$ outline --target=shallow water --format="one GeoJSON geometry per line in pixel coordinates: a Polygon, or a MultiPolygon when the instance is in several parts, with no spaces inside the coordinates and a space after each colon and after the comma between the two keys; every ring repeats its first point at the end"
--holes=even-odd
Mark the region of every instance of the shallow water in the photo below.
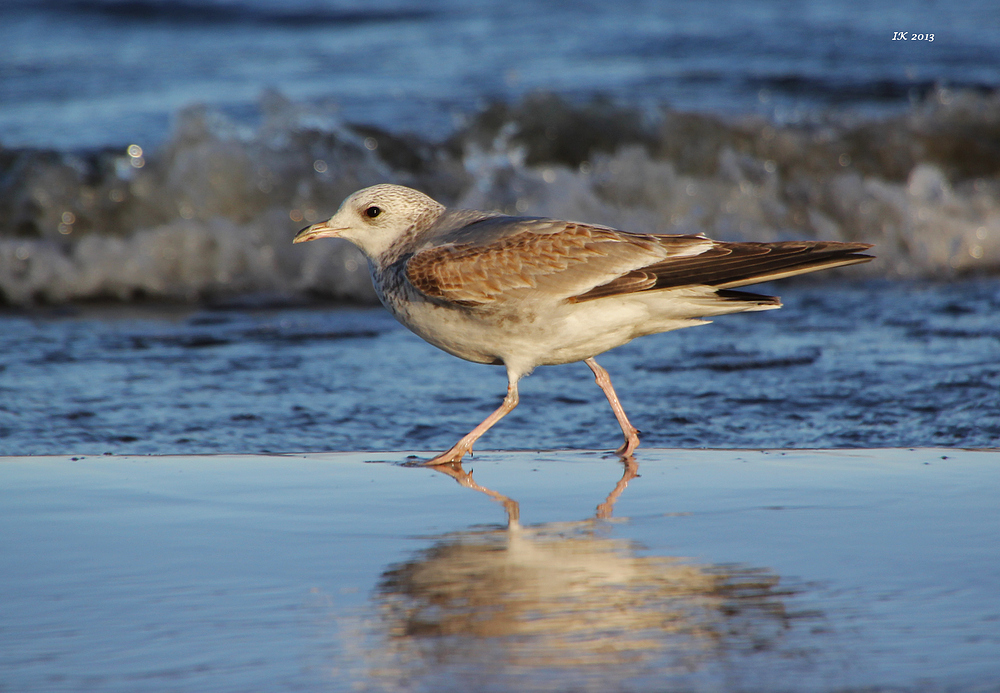
{"type": "MultiPolygon", "coordinates": [[[[464,362],[433,348],[400,326],[382,309],[322,307],[256,310],[232,308],[163,311],[111,308],[8,313],[0,317],[0,454],[144,454],[382,450],[441,450],[450,446],[497,406],[507,386],[503,369],[464,362]]],[[[943,284],[899,282],[786,283],[762,289],[781,295],[786,305],[781,310],[721,317],[709,325],[643,338],[600,357],[646,446],[749,448],[995,446],[1000,443],[1000,282],[991,279],[943,284]]],[[[521,404],[484,437],[477,449],[615,449],[622,435],[604,398],[584,364],[540,368],[521,383],[521,404]]]]}
{"type": "Polygon", "coordinates": [[[6,690],[109,690],[704,691],[994,691],[1000,674],[1000,642],[998,452],[942,450],[698,451],[647,449],[632,470],[595,452],[491,453],[474,463],[475,483],[518,504],[520,524],[509,532],[501,505],[433,470],[399,467],[407,453],[284,456],[7,458],[0,460],[0,590],[0,682],[6,690]]]}

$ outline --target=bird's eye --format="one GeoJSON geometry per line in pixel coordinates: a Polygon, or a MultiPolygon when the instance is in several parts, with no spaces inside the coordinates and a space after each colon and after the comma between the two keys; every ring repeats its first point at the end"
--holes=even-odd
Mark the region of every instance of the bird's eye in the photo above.
{"type": "Polygon", "coordinates": [[[366,216],[370,218],[374,218],[380,215],[382,211],[378,206],[369,206],[365,211],[366,216]]]}

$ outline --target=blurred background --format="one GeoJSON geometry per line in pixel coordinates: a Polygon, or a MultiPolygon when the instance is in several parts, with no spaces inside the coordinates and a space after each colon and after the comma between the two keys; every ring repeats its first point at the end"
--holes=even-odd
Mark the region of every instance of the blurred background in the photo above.
{"type": "MultiPolygon", "coordinates": [[[[0,8],[0,434],[5,452],[443,448],[491,410],[504,389],[501,372],[481,383],[481,370],[423,346],[380,312],[309,312],[310,305],[376,304],[364,259],[344,242],[290,244],[297,229],[333,214],[346,194],[385,181],[414,186],[451,205],[588,221],[639,231],[704,234],[726,240],[819,239],[874,242],[877,261],[779,288],[787,309],[765,316],[728,318],[717,326],[641,340],[608,356],[625,405],[653,445],[774,446],[995,445],[1000,438],[1000,124],[1000,13],[994,0],[872,2],[868,0],[647,1],[385,0],[353,4],[336,0],[4,0],[0,8]],[[177,309],[167,320],[126,311],[177,309]]],[[[484,447],[616,447],[617,429],[584,368],[537,373],[525,386],[523,403],[484,447]]]]}
{"type": "Polygon", "coordinates": [[[90,299],[154,298],[186,301],[233,295],[297,295],[374,300],[359,255],[332,243],[291,248],[290,233],[333,212],[345,195],[363,186],[387,180],[415,186],[451,204],[580,219],[644,231],[701,232],[727,239],[823,238],[877,242],[881,261],[859,271],[890,277],[950,277],[1000,269],[1000,14],[994,2],[722,1],[529,2],[525,0],[381,0],[363,3],[321,0],[7,0],[0,5],[0,300],[12,306],[90,299]]]}

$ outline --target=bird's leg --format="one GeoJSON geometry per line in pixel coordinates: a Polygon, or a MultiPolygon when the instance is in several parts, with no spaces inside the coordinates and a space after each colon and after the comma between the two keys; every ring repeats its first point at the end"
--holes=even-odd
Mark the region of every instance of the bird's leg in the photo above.
{"type": "Polygon", "coordinates": [[[490,428],[517,406],[519,399],[516,378],[512,378],[508,375],[509,382],[506,396],[500,406],[474,429],[455,444],[452,448],[428,461],[424,465],[433,466],[460,462],[465,454],[471,452],[474,443],[490,428]]]}
{"type": "Polygon", "coordinates": [[[621,457],[629,457],[639,445],[638,431],[629,421],[613,387],[608,372],[591,357],[584,361],[594,373],[596,382],[601,388],[608,400],[625,437],[625,442],[615,453],[621,457]]]}

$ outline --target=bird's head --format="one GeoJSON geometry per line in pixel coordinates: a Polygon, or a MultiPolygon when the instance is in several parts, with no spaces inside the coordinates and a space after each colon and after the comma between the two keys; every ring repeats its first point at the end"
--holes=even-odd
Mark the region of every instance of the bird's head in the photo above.
{"type": "Polygon", "coordinates": [[[360,190],[347,198],[336,213],[328,220],[314,224],[301,230],[292,241],[298,243],[328,237],[343,238],[353,243],[369,258],[377,258],[382,255],[398,240],[414,230],[429,227],[444,211],[444,207],[423,193],[403,186],[388,184],[380,184],[360,190]]]}

